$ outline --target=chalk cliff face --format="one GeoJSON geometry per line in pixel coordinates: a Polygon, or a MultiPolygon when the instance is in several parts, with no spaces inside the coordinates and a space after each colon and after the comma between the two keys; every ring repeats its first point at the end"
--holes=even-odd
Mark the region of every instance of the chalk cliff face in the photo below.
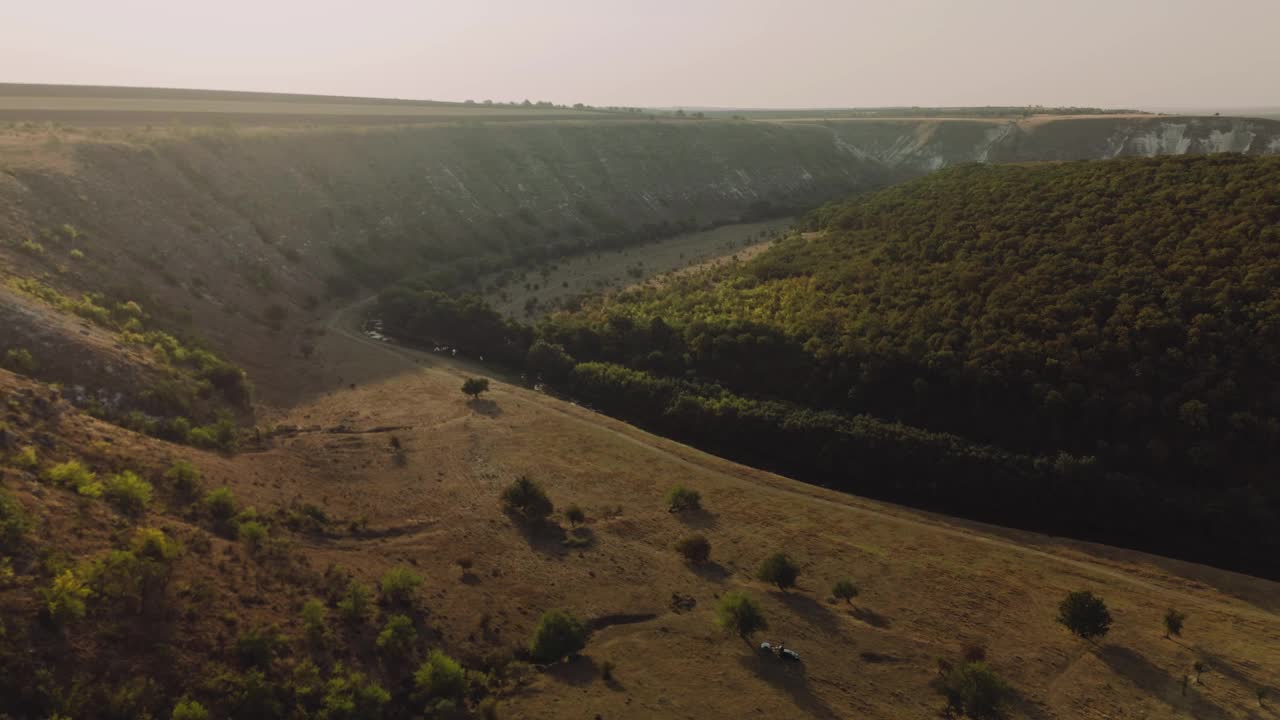
{"type": "Polygon", "coordinates": [[[925,172],[962,162],[1010,162],[1100,159],[1129,156],[1230,152],[1257,154],[1280,153],[1280,123],[1270,120],[1209,117],[1107,116],[1099,117],[1039,118],[1015,121],[977,120],[864,120],[832,121],[820,124],[829,130],[837,147],[849,155],[913,173],[925,172]]]}

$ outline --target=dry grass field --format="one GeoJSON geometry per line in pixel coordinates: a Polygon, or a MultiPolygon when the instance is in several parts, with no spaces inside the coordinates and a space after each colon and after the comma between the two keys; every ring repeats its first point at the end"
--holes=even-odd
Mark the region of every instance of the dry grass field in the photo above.
{"type": "Polygon", "coordinates": [[[831,492],[715,458],[540,393],[501,382],[477,403],[457,391],[463,378],[486,370],[362,338],[348,326],[352,315],[324,337],[316,357],[356,387],[327,393],[277,418],[301,426],[395,427],[406,457],[397,462],[384,433],[343,436],[301,432],[269,451],[235,460],[279,501],[306,496],[340,516],[366,516],[378,539],[310,547],[309,551],[372,575],[392,562],[408,562],[423,570],[431,586],[429,605],[449,641],[474,651],[523,641],[542,609],[561,606],[589,618],[624,616],[637,621],[607,627],[594,634],[582,659],[550,670],[505,703],[505,717],[802,717],[913,718],[937,716],[943,704],[933,686],[938,658],[957,660],[966,646],[980,646],[1017,691],[1011,718],[1272,718],[1280,711],[1257,700],[1257,689],[1280,690],[1280,584],[1136,553],[958,521],[831,492]],[[498,510],[498,492],[520,473],[542,481],[559,507],[575,502],[587,511],[586,548],[563,547],[564,526],[530,535],[510,523],[498,510]],[[762,601],[771,629],[755,639],[781,639],[804,654],[804,667],[783,667],[718,629],[713,622],[716,599],[730,589],[743,589],[762,601]],[[1067,591],[1090,588],[1106,599],[1116,619],[1112,633],[1096,643],[1075,639],[1054,621],[1057,603],[1067,591]],[[752,579],[759,561],[774,551],[785,551],[803,563],[798,589],[781,593],[752,579]],[[702,491],[706,513],[685,519],[665,511],[663,493],[678,482],[702,491]],[[712,542],[711,564],[692,570],[672,550],[673,541],[692,531],[704,532],[712,542]],[[1190,616],[1182,639],[1165,640],[1160,619],[1170,606],[1190,616]],[[831,584],[844,576],[855,580],[862,593],[849,605],[829,599],[831,584]],[[1198,660],[1210,668],[1183,692],[1180,682],[1198,660]],[[604,662],[617,664],[613,682],[598,677],[604,662]]]}

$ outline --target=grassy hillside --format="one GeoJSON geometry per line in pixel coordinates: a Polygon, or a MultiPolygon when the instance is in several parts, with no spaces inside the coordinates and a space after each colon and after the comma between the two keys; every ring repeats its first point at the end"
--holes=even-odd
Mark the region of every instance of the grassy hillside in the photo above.
{"type": "MultiPolygon", "coordinates": [[[[540,329],[527,361],[534,370],[601,407],[727,453],[837,486],[1008,523],[1129,543],[1263,573],[1277,573],[1274,525],[1280,506],[1274,457],[1280,422],[1276,415],[1280,247],[1280,161],[1239,156],[1025,166],[970,166],[953,169],[818,212],[813,221],[817,233],[790,238],[748,263],[589,303],[576,313],[555,316],[540,329]]],[[[403,317],[412,300],[388,297],[388,317],[403,317]]],[[[449,315],[446,307],[416,319],[429,326],[449,315]]]]}
{"type": "Polygon", "coordinates": [[[161,718],[197,702],[214,718],[601,717],[737,718],[757,714],[776,717],[919,718],[944,709],[939,659],[957,668],[978,656],[1011,688],[1001,696],[1006,718],[1098,719],[1127,714],[1244,719],[1267,716],[1280,689],[1276,583],[1136,553],[965,523],[836,493],[724,461],[501,379],[490,369],[375,342],[357,334],[352,311],[319,340],[315,357],[291,367],[334,369],[354,384],[273,416],[264,438],[233,457],[177,446],[95,421],[41,387],[0,370],[0,390],[7,398],[0,468],[0,565],[0,648],[0,712],[16,717],[161,718]],[[527,648],[544,610],[570,611],[593,629],[580,655],[567,662],[533,663],[527,648]],[[1067,591],[1093,590],[1115,617],[1109,634],[1088,643],[1055,621],[1067,591]],[[753,597],[770,626],[747,641],[717,626],[717,604],[732,590],[753,597]],[[556,510],[541,523],[503,512],[502,490],[523,474],[544,486],[556,510]],[[764,558],[785,551],[801,565],[797,587],[782,590],[755,577],[764,558]],[[415,676],[436,650],[466,668],[461,684],[420,682],[415,676]],[[700,492],[701,511],[670,513],[664,496],[677,484],[700,492]],[[806,658],[802,666],[784,665],[753,647],[761,640],[784,641],[806,658]],[[695,533],[711,543],[707,562],[688,562],[672,546],[695,533]],[[76,459],[109,490],[99,497],[57,467],[76,459]],[[458,392],[464,377],[493,376],[492,389],[475,402],[458,392]],[[127,470],[152,487],[144,503],[115,488],[127,470]],[[1181,636],[1165,640],[1162,619],[1170,607],[1187,614],[1181,636]],[[393,582],[381,583],[395,569],[423,578],[420,585],[393,582]],[[846,602],[830,592],[844,578],[860,591],[846,602]],[[352,601],[368,588],[362,613],[352,601]],[[1209,668],[1196,683],[1196,663],[1209,668]]]}

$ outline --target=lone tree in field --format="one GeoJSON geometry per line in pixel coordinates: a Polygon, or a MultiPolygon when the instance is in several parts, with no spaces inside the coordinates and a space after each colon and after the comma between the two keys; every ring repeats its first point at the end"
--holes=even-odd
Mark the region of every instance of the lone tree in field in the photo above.
{"type": "Polygon", "coordinates": [[[675,548],[689,563],[697,565],[705,563],[709,560],[711,545],[707,538],[700,534],[694,534],[685,537],[676,543],[675,548]]]}
{"type": "Polygon", "coordinates": [[[756,632],[767,629],[768,624],[758,604],[749,596],[741,591],[734,590],[723,594],[717,609],[717,624],[727,631],[733,632],[745,640],[756,632]]]}
{"type": "Polygon", "coordinates": [[[1186,617],[1186,615],[1175,609],[1170,608],[1164,616],[1165,636],[1166,639],[1176,636],[1180,637],[1181,633],[1186,617]]]}
{"type": "Polygon", "coordinates": [[[589,632],[585,624],[569,613],[561,610],[549,610],[541,616],[529,645],[530,654],[536,661],[544,663],[557,662],[565,657],[576,653],[584,648],[589,632]]]}
{"type": "Polygon", "coordinates": [[[797,564],[784,553],[777,553],[764,560],[756,576],[762,581],[775,585],[782,591],[795,586],[800,570],[797,564]]]}
{"type": "Polygon", "coordinates": [[[832,590],[832,594],[836,599],[844,601],[851,604],[851,600],[859,594],[858,588],[851,580],[843,579],[835,583],[832,590]]]}
{"type": "Polygon", "coordinates": [[[983,662],[975,661],[948,668],[942,677],[942,691],[947,700],[949,710],[959,712],[970,718],[1000,718],[1002,707],[1013,693],[1010,686],[983,662]]]}
{"type": "Polygon", "coordinates": [[[463,393],[469,396],[474,400],[479,398],[481,394],[489,390],[489,380],[485,378],[469,378],[464,381],[461,389],[463,393]]]}
{"type": "Polygon", "coordinates": [[[526,476],[521,476],[503,491],[501,499],[504,510],[510,514],[515,515],[527,521],[541,521],[550,515],[554,509],[552,502],[539,484],[526,476]]]}
{"type": "Polygon", "coordinates": [[[1070,592],[1059,605],[1058,622],[1064,625],[1074,634],[1086,640],[1104,636],[1109,630],[1112,620],[1111,615],[1103,600],[1089,591],[1070,592]]]}
{"type": "Polygon", "coordinates": [[[677,485],[669,490],[666,496],[666,502],[668,506],[669,512],[676,513],[691,511],[697,511],[701,509],[701,497],[698,491],[687,488],[682,485],[677,485]]]}

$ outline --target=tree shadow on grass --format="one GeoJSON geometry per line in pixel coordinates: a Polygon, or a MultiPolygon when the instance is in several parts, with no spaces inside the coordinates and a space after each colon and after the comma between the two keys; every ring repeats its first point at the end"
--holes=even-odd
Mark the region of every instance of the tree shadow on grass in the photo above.
{"type": "Polygon", "coordinates": [[[1191,685],[1183,696],[1181,688],[1181,678],[1176,678],[1166,670],[1155,665],[1133,650],[1116,645],[1109,644],[1098,649],[1097,654],[1112,671],[1126,678],[1138,688],[1175,709],[1189,710],[1191,715],[1199,720],[1216,720],[1230,717],[1223,709],[1206,699],[1191,685]]]}
{"type": "Polygon", "coordinates": [[[772,595],[789,609],[794,614],[813,624],[826,628],[835,627],[836,617],[830,608],[819,601],[807,595],[794,592],[773,591],[772,595]]]}
{"type": "Polygon", "coordinates": [[[871,609],[861,606],[852,606],[846,611],[851,617],[873,627],[880,629],[886,629],[892,624],[890,619],[886,616],[871,609]]]}
{"type": "Polygon", "coordinates": [[[1006,715],[1013,717],[1024,717],[1033,720],[1049,720],[1053,717],[1045,706],[1027,697],[1014,688],[1010,694],[1005,706],[1014,710],[1006,715]]]}
{"type": "Polygon", "coordinates": [[[570,549],[585,549],[594,545],[596,541],[596,536],[593,530],[587,527],[578,526],[565,533],[561,542],[564,547],[570,549]]]}
{"type": "Polygon", "coordinates": [[[497,417],[502,414],[502,410],[494,400],[476,398],[467,401],[467,406],[475,413],[489,417],[497,417]]]}
{"type": "Polygon", "coordinates": [[[759,679],[786,693],[795,704],[797,708],[811,717],[826,718],[834,718],[838,716],[829,705],[815,694],[809,686],[806,670],[803,663],[782,661],[770,654],[762,653],[752,645],[753,652],[739,658],[740,664],[759,679]]]}
{"type": "MultiPolygon", "coordinates": [[[[1256,693],[1259,689],[1264,691],[1267,698],[1272,698],[1273,702],[1280,701],[1280,688],[1264,684],[1241,671],[1239,666],[1243,665],[1249,668],[1261,671],[1257,664],[1247,661],[1240,663],[1235,663],[1221,655],[1193,648],[1187,648],[1197,654],[1207,666],[1202,682],[1209,679],[1215,674],[1220,675],[1229,680],[1244,686],[1252,697],[1256,698],[1256,693]]],[[[1280,714],[1280,709],[1272,708],[1272,714],[1280,714]]]]}
{"type": "Polygon", "coordinates": [[[702,563],[689,565],[693,572],[703,579],[718,583],[723,582],[732,574],[721,563],[714,561],[709,561],[702,563]]]}
{"type": "Polygon", "coordinates": [[[593,658],[583,655],[577,655],[565,662],[554,663],[546,667],[544,673],[551,678],[568,685],[579,687],[589,685],[599,677],[599,670],[593,658]]]}
{"type": "Polygon", "coordinates": [[[526,520],[517,516],[512,516],[512,520],[532,550],[548,556],[562,557],[566,554],[565,541],[568,535],[564,528],[559,524],[546,521],[526,520]]]}
{"type": "Polygon", "coordinates": [[[695,510],[685,510],[672,513],[681,523],[690,528],[701,530],[709,530],[718,527],[718,515],[701,508],[695,510]]]}

